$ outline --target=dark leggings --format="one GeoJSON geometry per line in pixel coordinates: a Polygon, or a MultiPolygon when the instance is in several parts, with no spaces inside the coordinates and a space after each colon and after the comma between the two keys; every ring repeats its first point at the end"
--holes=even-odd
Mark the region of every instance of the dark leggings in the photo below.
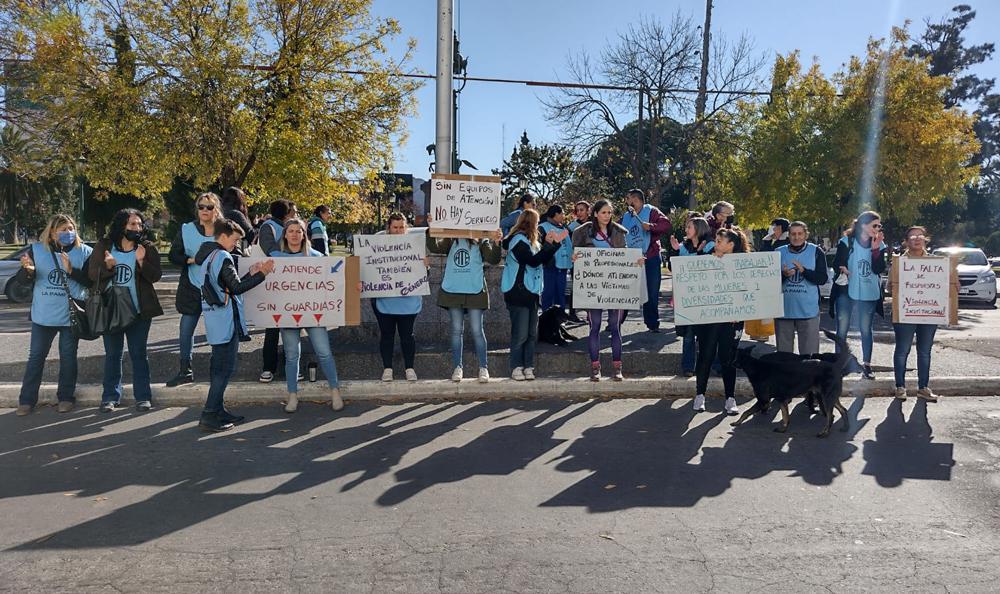
{"type": "Polygon", "coordinates": [[[705,395],[710,372],[717,353],[720,362],[726,397],[734,397],[735,392],[736,370],[734,364],[736,352],[743,329],[743,323],[726,323],[693,325],[698,346],[696,366],[697,394],[705,395]]]}
{"type": "Polygon", "coordinates": [[[405,369],[413,368],[415,355],[415,340],[413,332],[416,314],[402,315],[386,314],[376,311],[376,315],[380,330],[380,352],[384,368],[392,368],[395,335],[398,331],[405,369]]]}
{"type": "Polygon", "coordinates": [[[278,348],[280,337],[280,328],[266,328],[262,353],[263,361],[262,370],[273,374],[277,371],[278,363],[278,348]]]}

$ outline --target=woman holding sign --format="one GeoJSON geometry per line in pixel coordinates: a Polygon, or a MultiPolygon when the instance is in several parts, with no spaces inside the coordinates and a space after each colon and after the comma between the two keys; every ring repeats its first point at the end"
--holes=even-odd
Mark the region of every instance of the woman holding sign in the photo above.
{"type": "MultiPolygon", "coordinates": [[[[734,365],[737,347],[743,330],[743,322],[723,322],[693,325],[698,345],[696,369],[696,394],[692,408],[697,412],[705,412],[705,394],[713,361],[718,357],[721,367],[726,399],[724,407],[725,415],[735,415],[739,413],[735,398],[736,369],[734,365]]],[[[714,255],[720,258],[728,254],[749,252],[749,242],[738,226],[730,229],[718,229],[715,239],[714,255]]]]}
{"type": "MultiPolygon", "coordinates": [[[[609,201],[602,199],[595,202],[591,212],[590,221],[578,227],[572,237],[574,247],[593,248],[625,248],[627,233],[625,227],[613,222],[614,211],[609,201]]],[[[600,330],[603,313],[607,310],[608,320],[608,327],[611,333],[612,359],[614,373],[612,377],[616,382],[624,379],[622,371],[622,342],[620,328],[623,310],[617,309],[611,310],[589,309],[588,314],[590,329],[588,346],[591,363],[591,381],[601,381],[600,356],[600,330]]],[[[574,253],[574,261],[578,256],[574,253]]]]}
{"type": "MultiPolygon", "coordinates": [[[[288,394],[285,410],[288,414],[296,412],[298,405],[298,386],[299,364],[301,349],[301,331],[306,330],[319,364],[328,382],[333,410],[341,410],[344,406],[340,393],[336,366],[329,340],[329,334],[326,327],[309,327],[281,328],[280,333],[285,355],[285,371],[288,394]]],[[[300,218],[286,219],[278,245],[279,249],[271,253],[271,257],[321,257],[324,255],[311,247],[306,237],[306,225],[300,218]]]]}
{"type": "MultiPolygon", "coordinates": [[[[685,237],[683,242],[679,242],[676,237],[671,236],[671,247],[677,252],[679,257],[697,255],[707,255],[713,253],[715,245],[713,238],[715,234],[711,230],[708,220],[694,213],[688,219],[685,229],[685,237]]],[[[682,337],[682,371],[687,378],[695,375],[696,355],[696,342],[695,333],[691,327],[686,325],[675,326],[678,335],[682,337]]]]}
{"type": "MultiPolygon", "coordinates": [[[[904,401],[907,397],[905,382],[906,363],[915,337],[916,337],[918,382],[917,397],[932,402],[937,402],[937,397],[929,387],[929,379],[932,347],[937,328],[936,324],[894,323],[895,345],[893,359],[895,382],[895,397],[904,401]]],[[[905,251],[902,256],[915,257],[928,257],[927,244],[930,238],[925,228],[921,226],[913,226],[906,230],[905,251]]],[[[954,286],[958,284],[957,274],[951,274],[951,281],[954,286]]],[[[896,296],[898,287],[892,287],[892,294],[896,296]]]]}
{"type": "Polygon", "coordinates": [[[77,233],[75,222],[69,215],[57,214],[49,220],[39,237],[39,242],[34,244],[20,260],[21,270],[17,274],[32,287],[32,300],[30,312],[31,328],[28,359],[24,371],[16,415],[25,416],[31,413],[36,405],[45,363],[54,339],[59,336],[59,370],[57,394],[59,413],[68,413],[74,408],[77,377],[77,355],[79,340],[71,330],[69,298],[81,300],[86,298],[89,281],[86,270],[86,264],[92,251],[90,247],[82,243],[77,233]]]}
{"type": "Polygon", "coordinates": [[[568,230],[562,229],[560,233],[553,230],[546,232],[544,245],[539,239],[539,213],[531,208],[522,212],[510,233],[502,242],[502,247],[507,250],[506,262],[502,277],[501,286],[512,324],[510,355],[511,378],[518,381],[534,380],[534,351],[537,340],[539,298],[543,291],[543,266],[554,257],[568,235],[568,230]]]}
{"type": "Polygon", "coordinates": [[[123,352],[126,339],[132,366],[134,399],[139,412],[152,409],[149,364],[146,351],[152,319],[164,314],[153,286],[161,277],[160,257],[153,243],[145,239],[146,221],[138,210],[128,208],[117,211],[110,224],[107,238],[98,242],[90,259],[88,272],[96,291],[100,291],[104,283],[111,282],[115,285],[127,287],[139,317],[122,332],[104,334],[105,360],[101,412],[113,412],[119,405],[122,394],[122,370],[123,352]]]}
{"type": "MultiPolygon", "coordinates": [[[[447,255],[446,265],[438,297],[438,306],[449,311],[451,323],[451,341],[453,372],[451,379],[457,383],[463,379],[462,359],[463,355],[464,321],[466,313],[469,317],[479,365],[478,382],[485,383],[490,380],[487,365],[487,345],[482,316],[489,307],[489,297],[484,274],[484,263],[499,264],[501,256],[500,242],[503,236],[498,228],[489,240],[445,238],[437,238],[427,235],[427,252],[447,255]]],[[[432,221],[428,215],[428,226],[432,221]]]]}
{"type": "MultiPolygon", "coordinates": [[[[375,298],[374,307],[380,331],[380,353],[384,369],[381,380],[387,382],[393,380],[392,360],[393,356],[395,336],[398,332],[404,362],[405,376],[408,381],[415,382],[418,378],[414,369],[415,349],[415,340],[413,332],[416,317],[422,309],[422,297],[418,295],[375,298]]],[[[405,235],[408,231],[407,221],[401,213],[394,212],[389,215],[387,231],[388,235],[405,235]]]]}
{"type": "Polygon", "coordinates": [[[837,335],[845,339],[851,324],[852,312],[857,314],[860,328],[863,358],[863,378],[870,380],[876,379],[870,365],[873,347],[873,335],[872,328],[875,312],[884,317],[883,306],[883,294],[879,277],[886,269],[884,238],[879,213],[867,210],[855,220],[850,233],[839,241],[833,267],[834,271],[834,281],[830,296],[831,314],[837,321],[837,335]]]}

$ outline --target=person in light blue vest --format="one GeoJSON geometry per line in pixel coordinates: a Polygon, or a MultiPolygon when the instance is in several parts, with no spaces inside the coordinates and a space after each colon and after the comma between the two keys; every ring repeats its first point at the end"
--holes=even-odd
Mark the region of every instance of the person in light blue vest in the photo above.
{"type": "Polygon", "coordinates": [[[153,285],[161,279],[160,257],[154,244],[146,239],[146,222],[141,212],[128,207],[115,213],[109,226],[107,237],[98,242],[90,259],[88,273],[96,291],[108,283],[127,288],[137,315],[136,320],[123,331],[102,334],[105,351],[104,374],[101,412],[112,412],[119,406],[122,395],[122,363],[126,339],[133,373],[133,394],[138,412],[152,409],[152,397],[147,349],[148,337],[153,318],[164,314],[153,285]]]}
{"type": "Polygon", "coordinates": [[[45,363],[55,337],[59,336],[59,371],[57,393],[57,410],[64,414],[74,408],[77,376],[77,358],[78,340],[70,330],[70,313],[66,286],[72,299],[85,300],[90,282],[85,268],[92,250],[80,241],[75,221],[69,215],[57,214],[50,219],[40,235],[39,239],[21,259],[22,275],[32,282],[33,292],[30,314],[31,328],[28,359],[25,366],[16,415],[23,416],[30,414],[36,406],[45,363]]]}
{"type": "Polygon", "coordinates": [[[464,321],[467,314],[470,323],[479,365],[478,382],[487,383],[490,377],[487,365],[487,343],[483,323],[484,314],[489,308],[489,294],[485,278],[484,264],[499,264],[501,256],[500,242],[502,238],[501,231],[497,228],[490,239],[436,238],[427,233],[426,243],[428,253],[447,255],[445,270],[437,299],[438,306],[448,310],[451,323],[452,381],[460,382],[463,378],[464,321]]]}
{"type": "Polygon", "coordinates": [[[529,192],[524,192],[519,198],[517,204],[517,208],[509,213],[500,220],[500,230],[505,238],[509,234],[510,230],[516,223],[521,213],[526,209],[532,209],[535,205],[535,196],[529,192]]]}
{"type": "Polygon", "coordinates": [[[569,236],[568,230],[562,228],[546,231],[543,243],[540,237],[539,213],[532,209],[525,209],[510,233],[502,242],[502,247],[507,250],[505,266],[501,280],[501,288],[511,321],[510,369],[512,379],[519,381],[535,379],[534,368],[534,354],[537,337],[539,297],[543,294],[544,277],[542,268],[555,257],[562,244],[569,236]]]}
{"type": "Polygon", "coordinates": [[[215,222],[223,217],[220,199],[213,193],[207,192],[199,195],[195,202],[197,214],[195,220],[182,224],[180,232],[173,239],[168,255],[169,261],[182,269],[176,295],[175,308],[180,315],[179,330],[179,369],[177,374],[166,382],[166,387],[174,387],[194,381],[192,358],[196,328],[201,317],[201,289],[204,273],[194,259],[202,244],[214,241],[214,230],[215,222]]]}
{"type": "MultiPolygon", "coordinates": [[[[338,411],[345,407],[340,392],[336,366],[331,347],[327,328],[319,326],[303,327],[281,328],[280,332],[285,354],[285,371],[288,394],[285,409],[288,413],[296,412],[298,405],[298,383],[301,348],[301,331],[305,330],[328,383],[332,408],[338,411]]],[[[270,254],[273,257],[324,257],[320,252],[310,247],[306,237],[306,224],[298,218],[286,220],[278,249],[270,254]]]]}
{"type": "MultiPolygon", "coordinates": [[[[383,365],[382,381],[388,382],[393,380],[393,358],[395,337],[398,332],[400,347],[404,359],[405,378],[414,383],[418,378],[414,368],[416,345],[413,331],[416,318],[422,308],[422,297],[415,295],[375,298],[373,305],[380,331],[379,349],[383,365]]],[[[408,231],[406,219],[401,213],[394,212],[389,215],[387,229],[388,235],[405,235],[408,231]]],[[[423,263],[425,269],[429,266],[426,256],[423,263]]]]}
{"type": "Polygon", "coordinates": [[[327,225],[332,218],[332,213],[330,207],[326,205],[320,205],[315,208],[313,217],[309,221],[308,226],[310,243],[312,248],[325,256],[330,255],[330,246],[327,225]]]}
{"type": "Polygon", "coordinates": [[[886,269],[885,246],[880,215],[873,211],[865,211],[855,219],[849,233],[838,242],[834,263],[834,280],[830,297],[831,315],[836,319],[838,336],[845,339],[851,324],[852,313],[856,313],[859,321],[863,358],[863,379],[874,380],[875,376],[870,365],[873,347],[873,333],[872,329],[875,312],[884,317],[883,302],[883,292],[880,276],[886,269]]]}
{"type": "Polygon", "coordinates": [[[274,268],[274,260],[254,264],[243,278],[239,278],[231,253],[244,235],[242,229],[234,222],[224,219],[217,222],[215,230],[215,241],[203,244],[194,260],[205,270],[202,307],[207,339],[212,348],[210,371],[211,382],[199,425],[204,431],[215,432],[225,431],[244,421],[244,417],[232,414],[224,407],[224,392],[238,363],[239,343],[250,340],[245,318],[241,295],[259,285],[274,268]]]}
{"type": "Polygon", "coordinates": [[[794,353],[795,336],[798,335],[798,352],[802,355],[811,355],[819,353],[820,301],[819,287],[825,284],[828,278],[825,252],[815,244],[808,242],[808,228],[803,221],[793,221],[788,226],[788,244],[780,246],[775,250],[781,255],[782,286],[784,305],[784,316],[775,320],[777,351],[794,353]]]}
{"type": "MultiPolygon", "coordinates": [[[[677,253],[678,257],[713,254],[715,245],[714,235],[707,219],[694,213],[689,217],[685,227],[685,237],[683,242],[679,242],[676,237],[670,236],[671,246],[677,253]]],[[[687,377],[695,376],[695,370],[697,353],[696,334],[693,328],[688,325],[679,325],[674,327],[678,336],[682,337],[682,357],[681,361],[682,373],[687,377]]]]}
{"type": "Polygon", "coordinates": [[[627,212],[623,215],[622,224],[628,232],[626,239],[627,247],[640,249],[645,259],[644,269],[647,298],[642,307],[643,319],[648,331],[659,334],[659,297],[662,278],[661,274],[662,262],[660,237],[671,234],[671,220],[656,207],[646,202],[646,194],[641,189],[633,188],[626,195],[627,212]]]}
{"type": "Polygon", "coordinates": [[[567,273],[572,267],[572,256],[573,250],[571,233],[564,224],[565,217],[562,207],[557,204],[549,207],[545,215],[545,221],[539,225],[541,235],[546,235],[551,231],[563,237],[555,254],[544,266],[544,279],[541,306],[543,311],[555,305],[564,310],[566,306],[567,273]]]}
{"type": "MultiPolygon", "coordinates": [[[[283,234],[284,224],[287,220],[298,217],[297,208],[291,201],[281,199],[270,203],[270,218],[262,223],[257,238],[257,242],[263,254],[269,255],[280,249],[279,243],[283,234]]],[[[262,371],[259,377],[260,383],[270,383],[273,379],[278,366],[278,348],[280,333],[277,328],[267,328],[265,332],[262,353],[262,371]]]]}

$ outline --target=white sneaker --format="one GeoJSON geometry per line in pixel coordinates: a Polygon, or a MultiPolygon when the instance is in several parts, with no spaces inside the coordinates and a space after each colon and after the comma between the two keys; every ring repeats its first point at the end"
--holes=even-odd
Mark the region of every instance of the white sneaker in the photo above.
{"type": "Polygon", "coordinates": [[[463,368],[460,366],[455,368],[451,377],[451,380],[455,382],[460,382],[463,378],[463,368]]]}
{"type": "Polygon", "coordinates": [[[479,383],[485,383],[489,382],[490,376],[488,368],[482,366],[479,370],[478,379],[479,383]]]}
{"type": "Polygon", "coordinates": [[[286,413],[296,413],[298,405],[298,401],[297,394],[293,393],[289,393],[286,404],[284,409],[286,413]]]}
{"type": "Polygon", "coordinates": [[[536,379],[534,372],[534,367],[529,367],[524,369],[523,374],[524,372],[524,379],[531,381],[536,379]]]}
{"type": "Polygon", "coordinates": [[[331,406],[334,411],[338,411],[342,410],[345,406],[341,396],[339,388],[333,388],[330,390],[331,394],[331,406]]]}
{"type": "Polygon", "coordinates": [[[515,381],[524,381],[526,378],[522,367],[517,367],[513,369],[511,376],[515,381]]]}
{"type": "Polygon", "coordinates": [[[701,412],[705,411],[705,397],[702,393],[695,396],[693,403],[693,410],[697,412],[701,412]]]}
{"type": "Polygon", "coordinates": [[[407,381],[414,382],[418,379],[416,372],[413,368],[407,368],[405,371],[405,377],[407,381]]]}
{"type": "Polygon", "coordinates": [[[381,377],[381,381],[385,382],[389,382],[393,381],[393,368],[385,368],[381,377]]]}
{"type": "Polygon", "coordinates": [[[895,389],[895,398],[904,401],[907,399],[908,395],[905,387],[901,386],[897,386],[895,389]]]}
{"type": "Polygon", "coordinates": [[[727,397],[725,404],[725,411],[727,415],[733,416],[738,414],[739,410],[736,402],[734,397],[727,397]]]}
{"type": "Polygon", "coordinates": [[[259,377],[259,383],[271,383],[273,380],[273,373],[268,371],[263,371],[259,377]]]}

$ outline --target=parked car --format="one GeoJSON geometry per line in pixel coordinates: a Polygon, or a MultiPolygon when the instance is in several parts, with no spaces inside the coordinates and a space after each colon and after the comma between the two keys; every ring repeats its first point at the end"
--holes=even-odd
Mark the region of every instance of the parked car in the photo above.
{"type": "Polygon", "coordinates": [[[32,299],[32,292],[30,287],[18,287],[12,281],[18,271],[21,268],[20,259],[30,248],[30,246],[25,246],[0,260],[0,286],[8,299],[16,303],[29,303],[32,299]]]}
{"type": "Polygon", "coordinates": [[[989,260],[991,268],[994,273],[997,277],[1000,277],[1000,257],[994,257],[989,260]]]}
{"type": "Polygon", "coordinates": [[[997,283],[996,276],[984,252],[978,248],[952,247],[934,249],[933,255],[956,257],[958,262],[957,270],[960,284],[959,295],[960,300],[983,302],[995,306],[997,297],[997,283]]]}

